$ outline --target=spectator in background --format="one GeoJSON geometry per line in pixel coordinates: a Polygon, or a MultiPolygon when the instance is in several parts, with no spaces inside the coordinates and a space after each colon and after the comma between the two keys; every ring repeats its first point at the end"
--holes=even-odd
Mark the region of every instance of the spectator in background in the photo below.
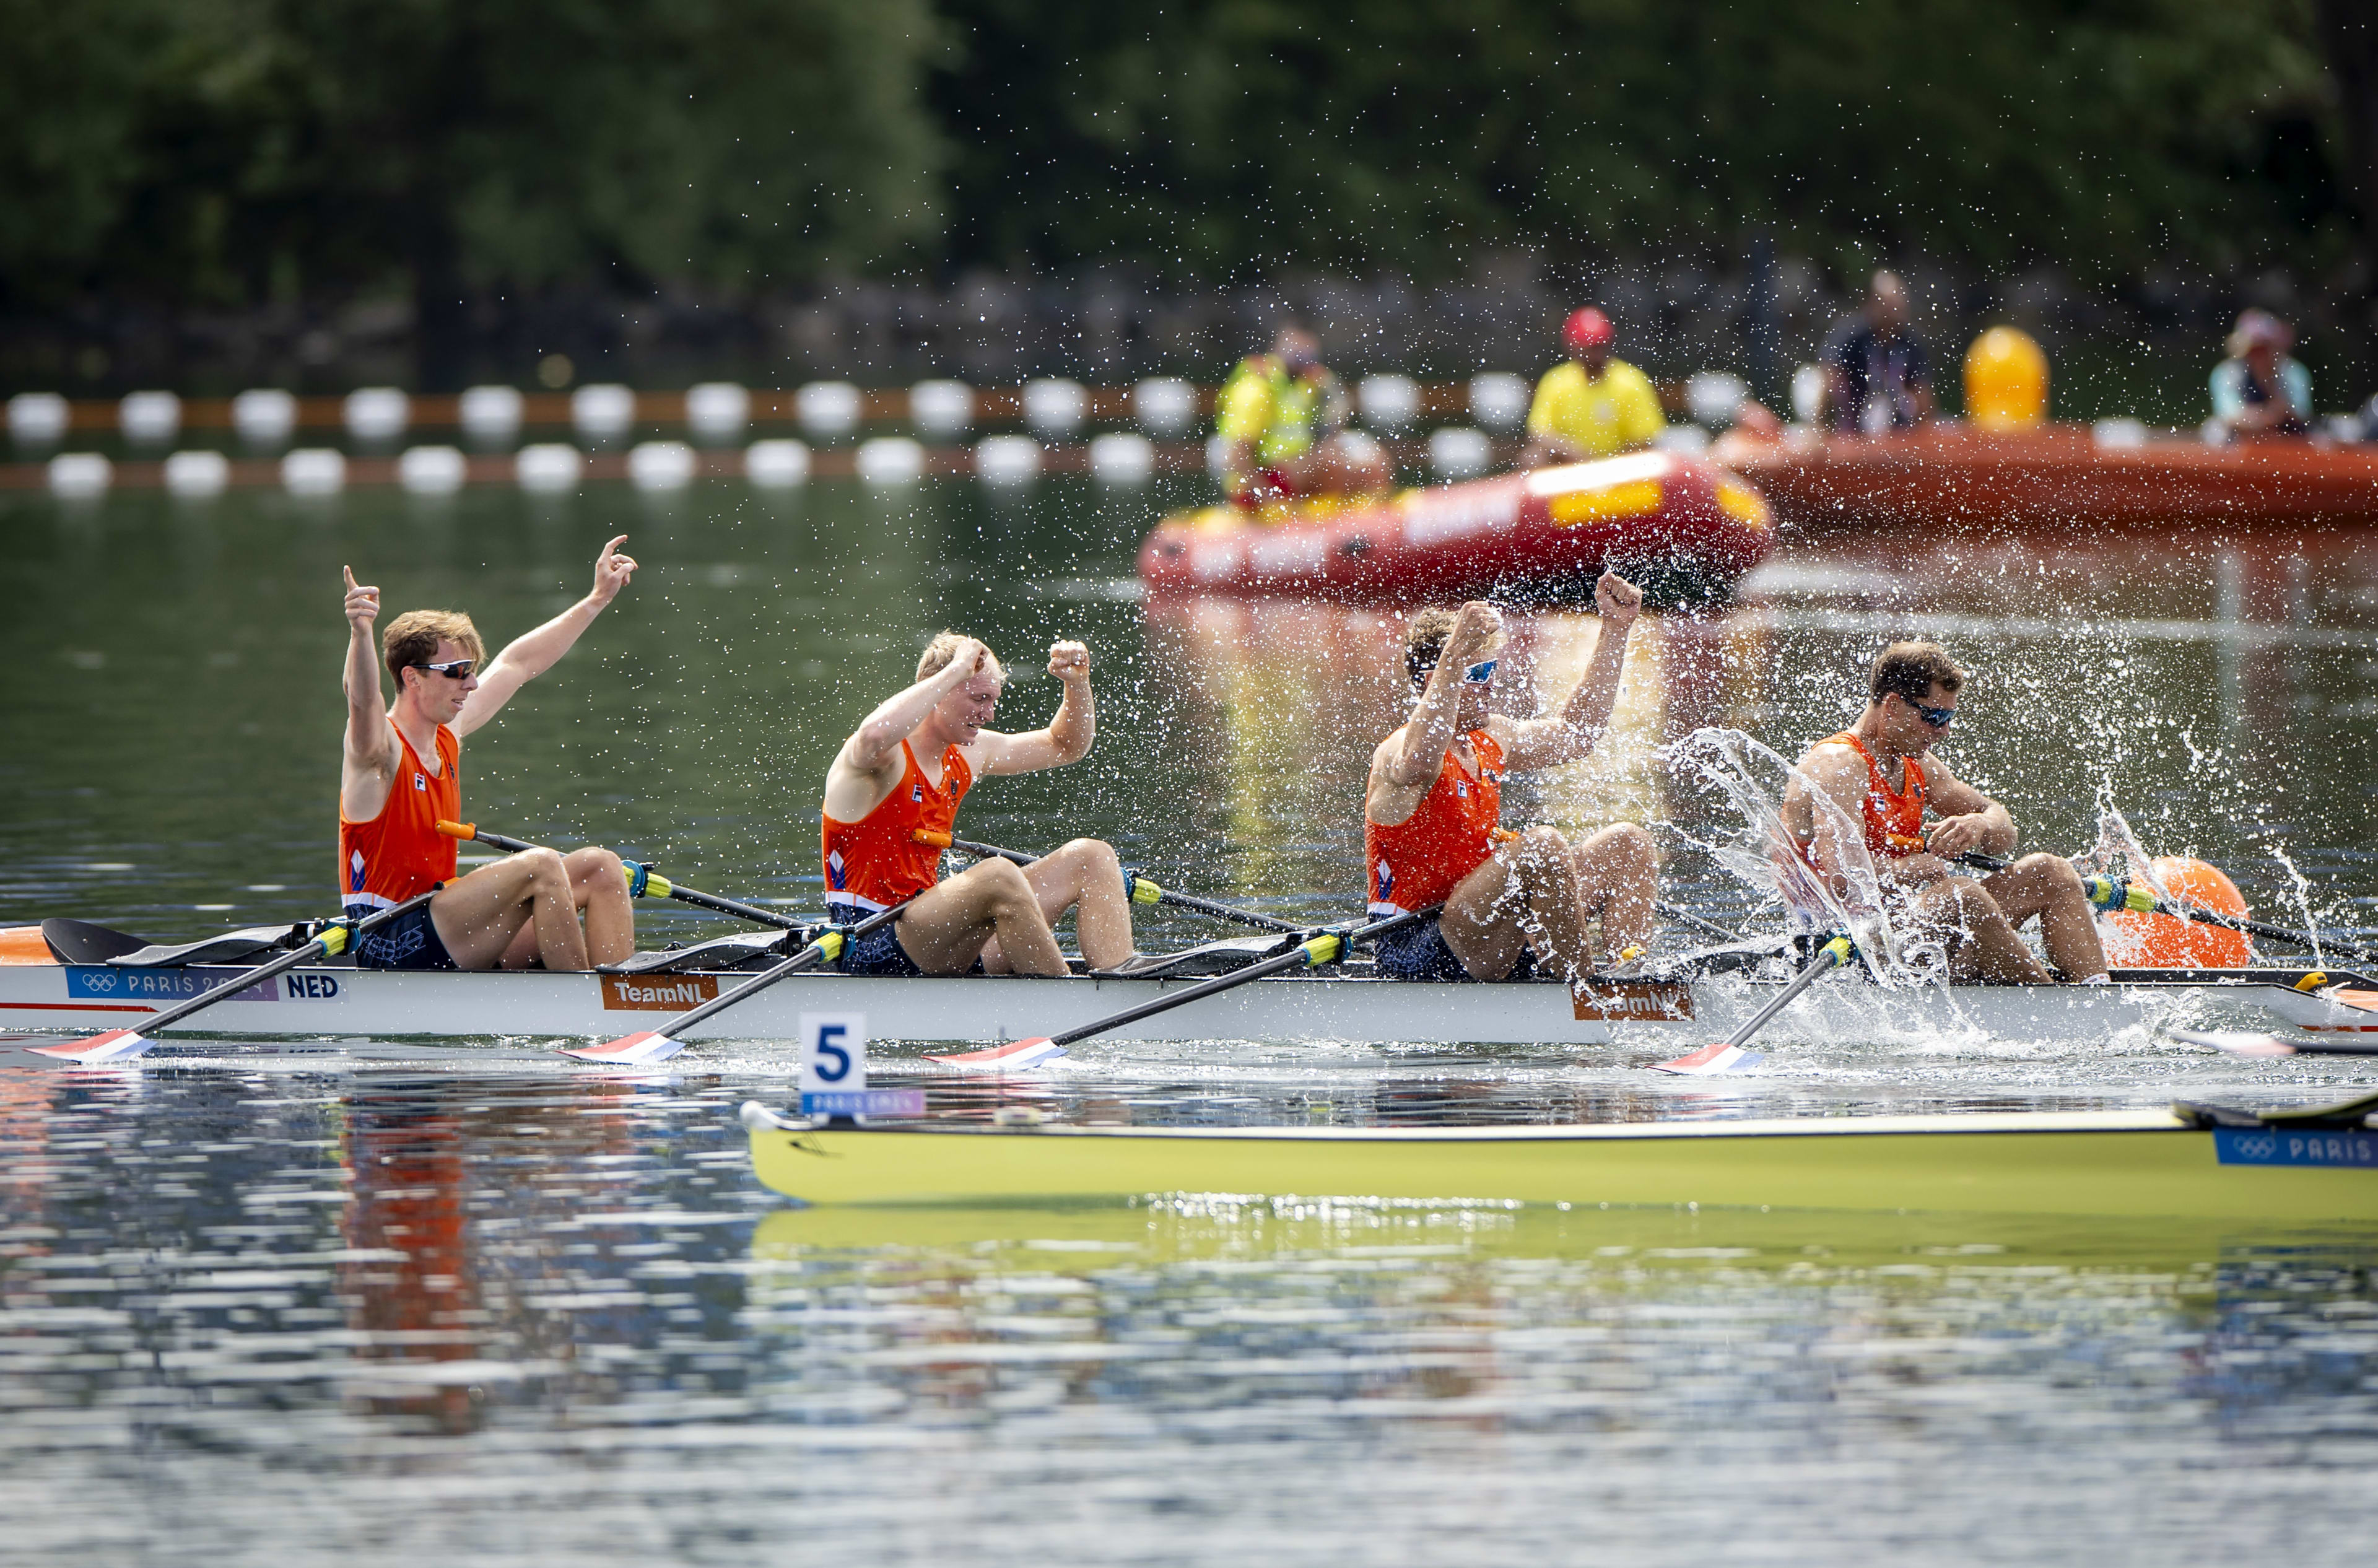
{"type": "Polygon", "coordinates": [[[1874,276],[1864,310],[1841,320],[1829,339],[1822,355],[1832,422],[1836,431],[1874,435],[1918,426],[1936,417],[1927,350],[1908,329],[1909,308],[1905,285],[1894,272],[1880,269],[1874,276]]]}
{"type": "Polygon", "coordinates": [[[2216,367],[2210,379],[2214,423],[2226,439],[2308,436],[2312,409],[2311,381],[2308,371],[2286,352],[2292,346],[2293,333],[2287,324],[2262,309],[2248,309],[2241,314],[2227,343],[2230,357],[2216,367]]]}
{"type": "Polygon", "coordinates": [[[1519,459],[1522,469],[1598,458],[1649,446],[1666,426],[1656,392],[1641,370],[1610,354],[1615,332],[1605,313],[1590,305],[1574,312],[1565,323],[1562,341],[1571,358],[1547,371],[1538,384],[1527,423],[1528,437],[1519,459]]]}
{"type": "Polygon", "coordinates": [[[1218,434],[1225,444],[1224,482],[1233,504],[1251,509],[1268,503],[1326,494],[1386,490],[1392,483],[1391,468],[1375,442],[1344,433],[1347,400],[1339,382],[1320,362],[1318,341],[1300,325],[1283,324],[1269,353],[1250,355],[1238,365],[1218,396],[1218,434]]]}

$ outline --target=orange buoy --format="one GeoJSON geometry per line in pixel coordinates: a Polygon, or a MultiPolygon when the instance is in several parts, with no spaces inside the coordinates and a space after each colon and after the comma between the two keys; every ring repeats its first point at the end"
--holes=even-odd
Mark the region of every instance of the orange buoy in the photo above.
{"type": "Polygon", "coordinates": [[[2048,399],[2048,361],[2037,341],[2014,328],[1999,326],[1983,332],[1969,348],[1964,365],[1966,415],[1976,428],[1993,431],[2037,428],[2046,422],[2048,399]]]}
{"type": "MultiPolygon", "coordinates": [[[[2113,930],[2107,943],[2108,963],[2117,967],[2169,968],[2231,968],[2246,966],[2252,960],[2251,943],[2244,933],[2160,914],[2121,910],[2107,917],[2113,930]]],[[[2226,873],[2207,862],[2182,856],[2159,856],[2153,863],[2156,877],[2175,901],[2241,918],[2250,913],[2241,893],[2226,873]]]]}

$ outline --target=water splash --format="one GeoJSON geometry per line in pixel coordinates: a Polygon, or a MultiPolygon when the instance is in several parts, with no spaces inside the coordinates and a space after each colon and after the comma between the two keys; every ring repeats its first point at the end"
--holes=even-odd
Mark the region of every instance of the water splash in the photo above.
{"type": "MultiPolygon", "coordinates": [[[[1719,865],[1754,889],[1781,900],[1795,920],[1808,929],[1846,931],[1866,955],[1880,985],[1927,984],[1935,965],[1925,962],[1911,969],[1900,940],[1888,916],[1861,825],[1778,753],[1739,730],[1712,726],[1696,731],[1664,749],[1670,769],[1719,793],[1733,808],[1744,827],[1730,838],[1699,844],[1719,865]],[[1840,846],[1838,884],[1811,867],[1784,820],[1783,802],[1794,791],[1808,799],[1819,832],[1840,846]]],[[[1945,974],[1945,951],[1937,966],[1945,974]]]]}

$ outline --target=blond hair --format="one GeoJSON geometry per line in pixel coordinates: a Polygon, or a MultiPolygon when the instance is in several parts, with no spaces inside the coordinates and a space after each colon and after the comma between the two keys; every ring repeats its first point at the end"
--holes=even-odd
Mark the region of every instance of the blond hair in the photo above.
{"type": "MultiPolygon", "coordinates": [[[[951,663],[967,636],[952,630],[943,630],[929,642],[919,660],[916,677],[920,682],[944,670],[951,663]]],[[[1004,668],[994,652],[989,655],[990,672],[1003,683],[1005,676],[1004,668]]]]}
{"type": "Polygon", "coordinates": [[[383,634],[384,661],[400,690],[404,689],[403,670],[430,661],[441,640],[450,640],[463,648],[474,661],[485,661],[484,640],[467,613],[440,610],[414,610],[401,615],[389,624],[383,634]]]}

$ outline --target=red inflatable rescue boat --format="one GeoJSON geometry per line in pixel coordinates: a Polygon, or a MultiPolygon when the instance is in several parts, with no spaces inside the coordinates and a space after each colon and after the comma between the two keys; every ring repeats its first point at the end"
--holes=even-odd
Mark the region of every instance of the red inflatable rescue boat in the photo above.
{"type": "Polygon", "coordinates": [[[1140,572],[1151,593],[1315,594],[1339,598],[1447,601],[1487,596],[1521,604],[1590,601],[1593,581],[1607,568],[1639,581],[1653,604],[1673,604],[1720,598],[1770,551],[1774,529],[1766,501],[1737,476],[1699,458],[1650,451],[1385,497],[1321,498],[1248,512],[1222,506],[1168,517],[1148,537],[1140,555],[1140,572]]]}

